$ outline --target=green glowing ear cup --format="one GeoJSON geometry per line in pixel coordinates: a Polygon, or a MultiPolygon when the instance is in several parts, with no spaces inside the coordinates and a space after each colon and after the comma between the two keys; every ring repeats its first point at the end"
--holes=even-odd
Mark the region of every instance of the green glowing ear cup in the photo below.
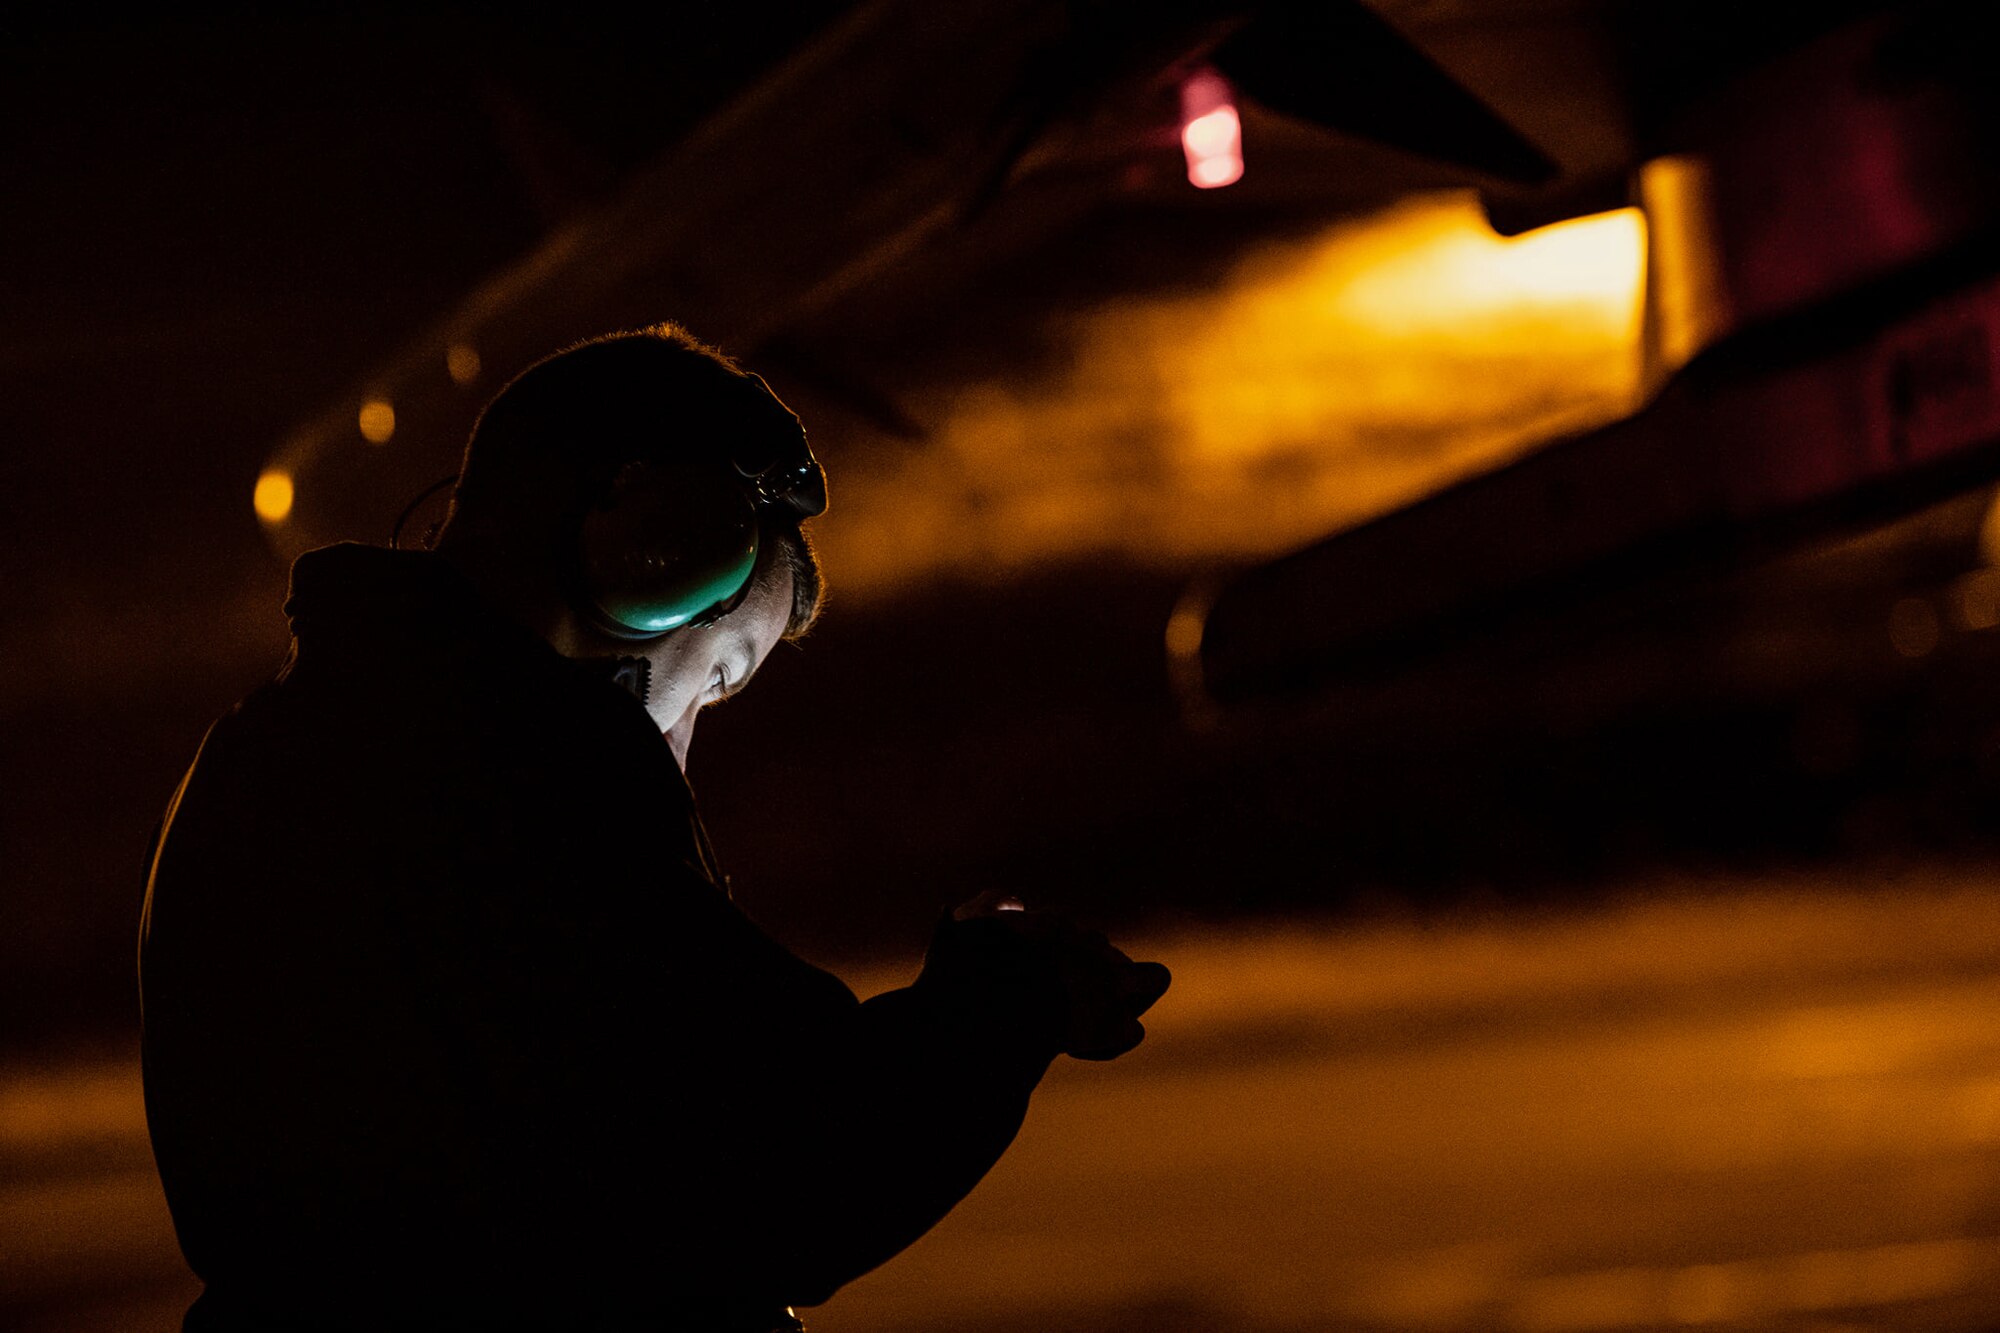
{"type": "Polygon", "coordinates": [[[736,598],[750,580],[758,550],[758,528],[755,507],[736,482],[714,470],[633,465],[623,470],[603,500],[586,513],[578,539],[582,593],[606,630],[621,637],[649,639],[689,624],[736,598]]]}

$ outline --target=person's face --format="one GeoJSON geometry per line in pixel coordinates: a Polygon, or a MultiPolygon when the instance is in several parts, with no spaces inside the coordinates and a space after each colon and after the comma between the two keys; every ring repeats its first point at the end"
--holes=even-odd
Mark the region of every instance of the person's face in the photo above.
{"type": "Polygon", "coordinates": [[[791,573],[780,566],[761,574],[738,607],[711,626],[678,630],[636,649],[652,663],[648,710],[684,769],[698,711],[741,690],[782,637],[790,616],[792,596],[791,573]]]}

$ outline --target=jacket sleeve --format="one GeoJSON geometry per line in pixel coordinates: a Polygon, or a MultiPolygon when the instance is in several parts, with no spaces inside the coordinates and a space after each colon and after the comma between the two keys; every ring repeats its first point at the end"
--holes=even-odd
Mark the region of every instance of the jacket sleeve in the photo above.
{"type": "Polygon", "coordinates": [[[918,1239],[972,1189],[1018,1133],[1031,1092],[1058,1050],[1055,987],[990,923],[941,921],[914,983],[861,1003],[839,979],[790,953],[748,919],[706,875],[686,788],[656,736],[596,772],[513,757],[514,774],[489,775],[469,843],[479,848],[451,915],[462,988],[478,1011],[465,1024],[482,1082],[501,1102],[499,1134],[548,1176],[549,1209],[585,1215],[594,1253],[630,1245],[630,1259],[779,1304],[813,1305],[918,1239]]]}
{"type": "MultiPolygon", "coordinates": [[[[940,921],[921,971],[913,983],[857,1004],[841,982],[786,953],[759,932],[742,946],[739,979],[764,988],[757,999],[740,998],[750,1044],[743,1060],[719,1059],[715,1066],[734,1082],[735,1122],[754,1146],[743,1173],[765,1205],[747,1229],[764,1237],[745,1283],[790,1305],[812,1305],[909,1246],[968,1194],[1008,1147],[1023,1122],[1031,1093],[1056,1053],[1053,982],[1038,975],[1011,939],[980,924],[940,921]]],[[[755,932],[747,921],[731,929],[755,932]]]]}

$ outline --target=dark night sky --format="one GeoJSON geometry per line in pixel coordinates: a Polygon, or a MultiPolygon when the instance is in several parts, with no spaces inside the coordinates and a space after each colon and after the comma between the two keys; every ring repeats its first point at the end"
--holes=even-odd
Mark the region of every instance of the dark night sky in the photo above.
{"type": "Polygon", "coordinates": [[[202,8],[147,20],[8,21],[0,31],[0,309],[0,367],[7,409],[0,450],[0,549],[8,590],[0,647],[0,772],[8,795],[0,821],[4,875],[6,1036],[122,1020],[144,835],[210,717],[270,670],[283,649],[282,570],[246,502],[273,443],[488,272],[529,250],[552,223],[591,200],[840,7],[823,2],[755,7],[712,4],[657,7],[555,6],[534,14],[379,5],[258,15],[202,8]]]}
{"type": "MultiPolygon", "coordinates": [[[[133,1030],[132,959],[147,833],[210,720],[279,662],[285,575],[247,501],[275,443],[426,325],[846,6],[557,7],[528,19],[482,11],[347,9],[341,16],[245,17],[216,9],[143,24],[0,25],[0,280],[6,429],[0,437],[0,662],[0,1047],[133,1030]]],[[[795,941],[846,952],[872,936],[907,944],[939,901],[1019,878],[1039,879],[1058,898],[1201,912],[1347,903],[1386,890],[1419,895],[1468,880],[1537,886],[1668,852],[1769,843],[1783,856],[1889,842],[1925,818],[1955,837],[2000,782],[2000,723],[1985,700],[1994,649],[1969,639],[1861,697],[1838,683],[1807,699],[1635,695],[1666,651],[1698,660],[1724,628],[1811,609],[1830,653],[1881,653],[1889,564],[1866,592],[1813,575],[1633,609],[1601,636],[1581,621],[1406,679],[1337,716],[1214,741],[1178,727],[1158,633],[1181,588],[1172,577],[1094,566],[971,595],[944,588],[887,616],[845,613],[771,668],[755,699],[718,715],[695,759],[695,780],[751,900],[780,908],[795,941]],[[1800,777],[1798,737],[1826,732],[1847,748],[1847,768],[1800,777]]],[[[1977,512],[1934,528],[1946,563],[1965,555],[1977,512]]]]}

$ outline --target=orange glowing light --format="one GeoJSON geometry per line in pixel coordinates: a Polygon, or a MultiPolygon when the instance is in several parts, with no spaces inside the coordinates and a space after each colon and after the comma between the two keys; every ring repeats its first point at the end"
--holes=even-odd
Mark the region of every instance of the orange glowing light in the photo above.
{"type": "Polygon", "coordinates": [[[1955,586],[1957,623],[1964,629],[1975,631],[1992,629],[2000,625],[2000,570],[1980,569],[1959,578],[1955,586]]]}
{"type": "Polygon", "coordinates": [[[1988,566],[2000,567],[2000,492],[1996,492],[1989,500],[1987,512],[1983,520],[1978,540],[1981,557],[1988,566]]]}
{"type": "Polygon", "coordinates": [[[1182,142],[1190,181],[1199,188],[1218,188],[1239,180],[1244,170],[1241,139],[1241,121],[1226,80],[1213,71],[1204,71],[1189,78],[1182,88],[1182,142]]]}
{"type": "Polygon", "coordinates": [[[1496,235],[1479,219],[1436,214],[1421,237],[1408,236],[1399,253],[1385,254],[1354,277],[1344,297],[1387,327],[1403,324],[1413,331],[1428,325],[1433,336],[1446,335],[1458,319],[1470,317],[1482,324],[1507,315],[1524,316],[1538,309],[1560,316],[1554,322],[1570,337],[1593,335],[1610,323],[1631,339],[1638,336],[1646,239],[1644,218],[1637,209],[1628,208],[1556,223],[1509,239],[1496,235]]]}
{"type": "Polygon", "coordinates": [[[482,360],[476,349],[465,343],[456,343],[447,348],[446,355],[446,366],[449,377],[459,386],[467,386],[477,380],[482,370],[482,360]]]}
{"type": "Polygon", "coordinates": [[[1511,239],[1497,236],[1471,193],[1416,198],[1379,215],[1250,249],[1232,269],[1204,287],[1141,293],[1065,313],[1049,332],[1065,350],[1057,368],[942,382],[911,395],[911,409],[930,424],[935,450],[881,450],[844,472],[842,521],[819,535],[851,590],[891,589],[951,568],[972,575],[1108,554],[1169,570],[1269,556],[1366,519],[1525,453],[1556,435],[1627,415],[1643,401],[1642,306],[1646,225],[1633,208],[1560,224],[1511,239]]]}
{"type": "Polygon", "coordinates": [[[396,417],[392,404],[382,399],[372,399],[363,404],[358,415],[358,427],[361,434],[368,442],[379,445],[387,443],[392,437],[396,428],[396,417]]]}
{"type": "Polygon", "coordinates": [[[1656,378],[1678,369],[1727,330],[1733,318],[1720,265],[1720,247],[1715,235],[1714,188],[1706,162],[1694,156],[1666,156],[1646,162],[1640,170],[1640,195],[1649,231],[1648,282],[1649,353],[1656,378]]]}
{"type": "Polygon", "coordinates": [[[260,518],[271,525],[285,521],[294,505],[295,491],[293,479],[285,470],[268,469],[259,476],[253,492],[253,507],[260,518]]]}
{"type": "Polygon", "coordinates": [[[1181,605],[1171,616],[1165,629],[1166,647],[1170,655],[1177,659],[1193,659],[1199,653],[1205,621],[1205,608],[1193,605],[1181,605]]]}

